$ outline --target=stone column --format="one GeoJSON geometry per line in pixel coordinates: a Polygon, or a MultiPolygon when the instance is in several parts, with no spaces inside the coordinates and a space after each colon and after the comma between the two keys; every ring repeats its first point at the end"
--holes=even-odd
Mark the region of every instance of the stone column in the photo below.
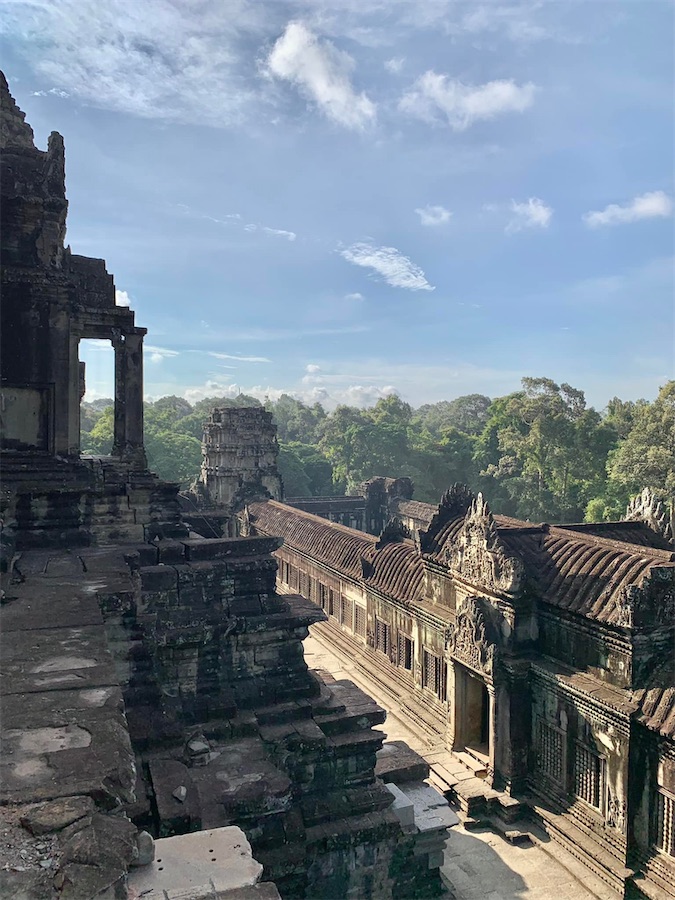
{"type": "Polygon", "coordinates": [[[493,783],[496,770],[495,761],[497,748],[496,747],[497,742],[503,739],[502,735],[498,733],[495,698],[495,688],[493,683],[486,683],[489,704],[488,711],[488,742],[489,750],[488,779],[490,784],[493,783]]]}
{"type": "Polygon", "coordinates": [[[80,452],[80,377],[79,348],[79,335],[71,333],[69,337],[68,368],[68,419],[67,423],[68,435],[68,456],[78,456],[80,452]]]}
{"type": "Polygon", "coordinates": [[[146,469],[147,465],[143,442],[143,338],[145,334],[145,329],[136,329],[126,335],[124,357],[123,361],[125,405],[125,434],[124,455],[127,460],[134,462],[139,468],[146,469]]]}
{"type": "Polygon", "coordinates": [[[454,660],[450,657],[446,656],[448,672],[448,705],[449,705],[446,736],[446,748],[450,751],[454,750],[457,737],[458,727],[457,719],[458,709],[462,706],[457,695],[458,691],[457,676],[454,660]]]}
{"type": "Polygon", "coordinates": [[[114,435],[112,455],[120,457],[125,453],[126,441],[126,335],[122,334],[121,329],[113,328],[112,341],[115,356],[114,399],[114,435]]]}

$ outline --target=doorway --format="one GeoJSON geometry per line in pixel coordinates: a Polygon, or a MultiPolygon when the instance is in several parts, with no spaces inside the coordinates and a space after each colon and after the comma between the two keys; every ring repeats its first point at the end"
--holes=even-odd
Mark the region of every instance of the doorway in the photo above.
{"type": "Polygon", "coordinates": [[[457,701],[458,731],[456,745],[476,751],[480,756],[489,757],[490,745],[490,700],[488,691],[484,682],[480,677],[461,666],[456,665],[457,693],[457,701]]]}

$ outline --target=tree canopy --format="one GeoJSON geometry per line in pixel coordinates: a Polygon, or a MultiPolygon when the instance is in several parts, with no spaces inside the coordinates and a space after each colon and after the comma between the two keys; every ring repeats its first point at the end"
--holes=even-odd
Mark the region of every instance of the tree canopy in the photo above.
{"type": "MultiPolygon", "coordinates": [[[[653,402],[612,399],[601,413],[587,405],[583,390],[542,377],[523,379],[521,390],[492,399],[478,393],[414,408],[394,394],[365,409],[341,405],[328,414],[320,404],[308,405],[289,395],[264,402],[277,424],[280,447],[279,464],[287,496],[321,496],[353,492],[360,483],[374,475],[409,476],[414,480],[416,498],[434,503],[455,480],[487,494],[493,511],[533,521],[589,521],[622,517],[628,498],[646,486],[668,499],[675,494],[675,382],[667,383],[653,402]]],[[[236,398],[209,397],[194,404],[173,395],[145,404],[145,442],[150,467],[164,479],[188,485],[200,472],[202,427],[214,406],[261,406],[257,399],[243,395],[236,398]]],[[[82,404],[82,452],[100,454],[110,453],[113,431],[112,400],[82,404]]]]}

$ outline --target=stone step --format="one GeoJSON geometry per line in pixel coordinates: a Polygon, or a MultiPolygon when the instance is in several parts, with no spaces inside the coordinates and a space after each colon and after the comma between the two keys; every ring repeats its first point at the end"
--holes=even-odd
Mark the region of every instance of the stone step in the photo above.
{"type": "Polygon", "coordinates": [[[465,751],[458,751],[453,755],[477,778],[486,778],[488,773],[486,765],[471,754],[465,751]]]}

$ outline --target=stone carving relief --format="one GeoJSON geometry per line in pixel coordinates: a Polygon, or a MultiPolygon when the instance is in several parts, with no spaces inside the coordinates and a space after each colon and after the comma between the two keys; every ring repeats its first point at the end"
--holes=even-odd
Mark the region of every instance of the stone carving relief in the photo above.
{"type": "Polygon", "coordinates": [[[415,542],[420,552],[428,552],[432,549],[434,541],[445,524],[452,519],[465,515],[470,507],[474,497],[473,493],[463,484],[455,483],[443,494],[437,510],[426,530],[417,532],[414,537],[415,542]]]}
{"type": "Polygon", "coordinates": [[[655,566],[649,572],[640,585],[629,585],[622,588],[616,597],[615,606],[616,615],[615,624],[621,627],[633,628],[648,625],[670,625],[675,619],[675,570],[668,566],[655,566]]]}
{"type": "Polygon", "coordinates": [[[626,804],[625,800],[620,800],[610,790],[608,794],[608,800],[606,820],[608,826],[614,828],[620,832],[625,834],[626,824],[626,804]]]}
{"type": "Polygon", "coordinates": [[[649,488],[645,488],[640,494],[632,498],[627,507],[625,521],[638,521],[642,522],[669,541],[673,542],[673,533],[669,512],[666,505],[649,488]]]}
{"type": "Polygon", "coordinates": [[[517,558],[508,554],[498,535],[493,517],[483,496],[479,493],[469,508],[460,532],[445,548],[445,557],[449,568],[467,581],[480,585],[491,591],[514,594],[519,590],[523,575],[523,563],[517,558]]]}
{"type": "Polygon", "coordinates": [[[392,517],[387,522],[375,546],[378,551],[390,543],[397,543],[411,537],[409,529],[405,525],[398,517],[392,517]]]}
{"type": "Polygon", "coordinates": [[[489,675],[493,673],[496,649],[494,629],[490,620],[490,616],[485,607],[490,607],[489,601],[478,597],[467,597],[458,612],[448,644],[451,653],[454,658],[475,670],[489,675]]]}

